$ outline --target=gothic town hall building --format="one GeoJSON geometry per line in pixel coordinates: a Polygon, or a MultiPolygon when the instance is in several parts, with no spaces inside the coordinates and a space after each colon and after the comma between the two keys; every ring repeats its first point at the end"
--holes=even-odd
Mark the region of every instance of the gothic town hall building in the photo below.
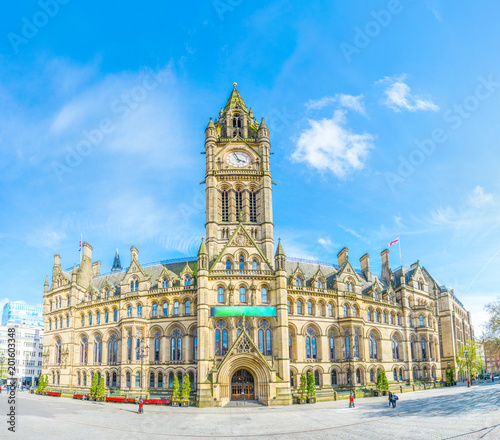
{"type": "Polygon", "coordinates": [[[155,264],[141,264],[138,250],[132,245],[129,268],[122,270],[118,251],[110,275],[100,275],[100,261],[92,262],[92,247],[84,242],[81,264],[70,270],[62,270],[59,255],[55,255],[51,284],[46,279],[44,291],[45,340],[43,358],[43,374],[48,374],[50,385],[70,391],[88,392],[94,372],[104,377],[107,392],[138,395],[142,386],[150,396],[169,396],[174,378],[189,375],[198,406],[221,406],[235,399],[254,399],[269,405],[290,405],[301,373],[312,371],[318,390],[338,390],[351,385],[362,388],[373,386],[379,370],[384,369],[390,382],[407,383],[416,380],[438,380],[447,366],[453,366],[458,347],[473,336],[470,315],[450,290],[440,284],[417,262],[409,268],[390,269],[388,249],[382,252],[381,277],[372,275],[368,253],[360,257],[360,270],[354,269],[346,247],[338,253],[338,264],[330,265],[287,259],[284,248],[274,237],[269,130],[264,121],[258,122],[239,94],[235,85],[226,104],[215,121],[211,119],[205,131],[206,177],[206,238],[202,240],[197,257],[186,261],[166,261],[155,264]]]}

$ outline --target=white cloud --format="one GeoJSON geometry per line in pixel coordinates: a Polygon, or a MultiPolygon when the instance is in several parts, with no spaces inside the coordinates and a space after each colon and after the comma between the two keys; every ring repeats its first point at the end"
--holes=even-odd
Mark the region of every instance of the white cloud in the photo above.
{"type": "Polygon", "coordinates": [[[333,243],[330,238],[327,237],[325,238],[322,237],[318,239],[318,243],[323,246],[327,247],[328,246],[332,246],[333,244],[333,243]]]}
{"type": "Polygon", "coordinates": [[[345,111],[337,110],[331,119],[308,120],[310,127],[302,131],[296,142],[296,148],[291,157],[294,162],[303,162],[320,171],[330,171],[339,178],[345,178],[351,173],[364,168],[369,151],[373,146],[373,136],[365,133],[361,134],[353,133],[346,125],[345,111]]]}
{"type": "Polygon", "coordinates": [[[336,103],[341,107],[347,109],[355,111],[361,114],[365,114],[365,108],[363,100],[364,96],[362,95],[355,96],[346,94],[338,94],[333,97],[326,96],[317,100],[311,100],[305,103],[307,110],[319,110],[331,104],[336,103]]]}
{"type": "Polygon", "coordinates": [[[485,193],[483,188],[478,185],[469,197],[469,202],[471,206],[478,208],[491,204],[493,201],[493,195],[491,194],[485,193]]]}
{"type": "Polygon", "coordinates": [[[439,106],[434,103],[431,99],[418,95],[413,95],[409,86],[405,83],[406,75],[399,76],[386,77],[375,84],[383,84],[387,86],[384,92],[386,98],[382,103],[397,112],[404,110],[413,111],[433,111],[435,112],[439,110],[439,106]]]}
{"type": "Polygon", "coordinates": [[[426,7],[430,10],[437,20],[441,22],[442,20],[441,14],[440,14],[438,2],[435,0],[426,0],[426,7]]]}

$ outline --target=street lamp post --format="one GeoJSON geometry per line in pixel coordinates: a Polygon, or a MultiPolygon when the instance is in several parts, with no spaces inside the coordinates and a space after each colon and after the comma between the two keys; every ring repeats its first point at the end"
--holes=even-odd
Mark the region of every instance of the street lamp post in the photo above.
{"type": "Polygon", "coordinates": [[[144,346],[144,342],[142,338],[140,340],[139,352],[138,355],[140,358],[141,362],[140,383],[140,400],[142,400],[143,388],[143,372],[144,358],[148,356],[148,354],[149,346],[144,346]]]}
{"type": "Polygon", "coordinates": [[[342,345],[342,349],[344,354],[344,358],[348,357],[347,358],[348,362],[348,368],[347,379],[349,383],[350,389],[350,391],[349,408],[354,407],[354,401],[353,388],[352,381],[351,358],[351,349],[350,336],[349,331],[346,331],[345,334],[346,337],[349,337],[349,346],[348,344],[347,348],[345,344],[342,345]]]}
{"type": "Polygon", "coordinates": [[[4,367],[5,357],[3,354],[2,357],[0,359],[1,368],[0,377],[0,386],[3,385],[3,371],[4,367]]]}
{"type": "Polygon", "coordinates": [[[465,355],[466,360],[467,376],[467,386],[470,387],[470,382],[469,365],[469,354],[467,348],[464,353],[465,355]]]}

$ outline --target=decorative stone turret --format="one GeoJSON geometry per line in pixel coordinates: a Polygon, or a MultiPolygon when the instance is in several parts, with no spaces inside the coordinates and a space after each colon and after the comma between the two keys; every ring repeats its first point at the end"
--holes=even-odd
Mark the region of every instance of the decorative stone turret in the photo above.
{"type": "Polygon", "coordinates": [[[198,270],[208,270],[208,253],[205,244],[204,239],[202,238],[200,246],[197,257],[198,257],[198,270]]]}
{"type": "Polygon", "coordinates": [[[348,260],[348,249],[349,248],[345,247],[338,253],[337,257],[338,259],[338,267],[341,268],[348,260]]]}
{"type": "Polygon", "coordinates": [[[268,139],[269,137],[269,130],[265,122],[263,117],[259,126],[258,133],[259,140],[260,142],[261,138],[265,138],[268,139]]]}
{"type": "Polygon", "coordinates": [[[213,122],[213,121],[211,117],[209,123],[207,126],[205,132],[206,140],[210,139],[208,138],[213,138],[213,140],[215,140],[216,134],[216,128],[213,122]]]}
{"type": "Polygon", "coordinates": [[[277,249],[275,255],[275,270],[278,271],[285,271],[286,256],[281,243],[281,242],[280,238],[278,244],[277,249]]]}
{"type": "Polygon", "coordinates": [[[45,295],[48,291],[49,285],[48,279],[48,276],[46,276],[46,279],[44,285],[44,293],[45,295]]]}
{"type": "Polygon", "coordinates": [[[372,281],[372,277],[370,268],[369,255],[370,254],[366,253],[360,258],[361,270],[365,277],[367,281],[372,281]]]}
{"type": "Polygon", "coordinates": [[[122,271],[122,268],[120,259],[119,254],[118,247],[117,247],[114,259],[113,265],[111,269],[111,273],[120,272],[122,271]]]}
{"type": "Polygon", "coordinates": [[[135,246],[132,246],[130,250],[131,252],[131,263],[134,260],[138,261],[138,258],[139,252],[135,246]]]}
{"type": "Polygon", "coordinates": [[[392,271],[391,272],[389,257],[389,251],[390,250],[386,249],[381,252],[382,266],[382,270],[381,277],[387,281],[388,283],[391,279],[392,271]]]}

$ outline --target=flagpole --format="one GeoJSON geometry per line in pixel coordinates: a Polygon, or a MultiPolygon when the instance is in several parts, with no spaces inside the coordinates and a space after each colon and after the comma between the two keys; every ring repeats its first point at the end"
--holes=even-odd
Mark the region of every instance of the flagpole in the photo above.
{"type": "Polygon", "coordinates": [[[401,251],[401,247],[400,243],[401,243],[399,236],[398,235],[398,240],[399,250],[400,260],[401,270],[403,270],[402,260],[401,251]]]}
{"type": "Polygon", "coordinates": [[[82,253],[83,255],[82,248],[83,244],[82,243],[82,235],[81,233],[80,246],[80,250],[79,248],[80,256],[80,264],[81,266],[82,258],[82,253]]]}

